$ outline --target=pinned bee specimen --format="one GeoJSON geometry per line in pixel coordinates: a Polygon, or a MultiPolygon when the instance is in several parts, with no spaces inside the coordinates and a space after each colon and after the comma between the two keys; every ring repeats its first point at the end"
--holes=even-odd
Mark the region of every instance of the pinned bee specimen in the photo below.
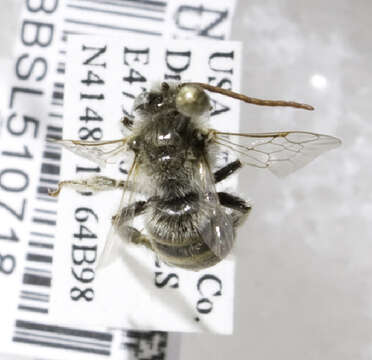
{"type": "Polygon", "coordinates": [[[279,176],[284,176],[303,166],[322,153],[338,146],[341,142],[335,137],[303,131],[294,131],[262,133],[229,133],[206,127],[206,120],[211,109],[209,97],[206,90],[258,105],[285,106],[313,110],[311,106],[294,102],[263,100],[249,97],[203,83],[185,83],[171,84],[164,82],[157,89],[142,93],[134,100],[133,118],[124,118],[123,123],[130,131],[130,135],[117,140],[93,142],[89,141],[62,140],[58,142],[70,151],[103,165],[110,159],[129,151],[134,152],[134,159],[126,180],[117,180],[101,176],[95,176],[82,180],[62,181],[56,190],[49,193],[56,197],[64,185],[79,191],[97,191],[121,189],[122,195],[118,213],[112,217],[112,227],[98,265],[107,265],[115,256],[115,243],[125,240],[135,244],[141,244],[152,250],[164,263],[191,270],[198,270],[215,265],[229,254],[233,246],[237,227],[243,223],[252,208],[245,200],[227,192],[217,192],[216,184],[227,178],[244,164],[260,168],[266,168],[279,176]],[[233,151],[241,158],[228,163],[218,169],[213,168],[217,149],[225,147],[233,151]],[[145,217],[145,233],[134,227],[133,220],[139,216],[145,217]],[[141,194],[142,199],[138,200],[137,194],[141,194]],[[235,143],[234,138],[241,140],[235,143]]]}

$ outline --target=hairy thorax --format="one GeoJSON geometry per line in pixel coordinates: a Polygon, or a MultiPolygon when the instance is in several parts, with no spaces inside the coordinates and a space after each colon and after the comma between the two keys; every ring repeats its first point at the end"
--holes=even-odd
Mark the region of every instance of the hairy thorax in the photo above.
{"type": "Polygon", "coordinates": [[[154,186],[164,195],[172,197],[177,197],[182,196],[192,190],[193,171],[195,171],[195,164],[206,151],[204,137],[199,135],[200,131],[189,118],[173,110],[158,114],[148,121],[141,127],[136,139],[139,149],[138,153],[140,166],[154,186]]]}

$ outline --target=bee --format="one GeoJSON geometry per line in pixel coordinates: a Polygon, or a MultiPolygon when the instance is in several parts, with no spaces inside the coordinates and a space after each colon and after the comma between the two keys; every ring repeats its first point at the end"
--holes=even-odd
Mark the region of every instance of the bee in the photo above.
{"type": "Polygon", "coordinates": [[[322,153],[338,146],[341,142],[335,137],[303,131],[287,131],[263,133],[229,133],[207,127],[206,123],[211,109],[211,103],[207,91],[222,94],[248,103],[271,106],[287,106],[309,110],[314,110],[310,105],[293,102],[257,99],[207,84],[194,82],[176,83],[163,82],[155,89],[141,93],[134,101],[133,115],[122,119],[123,125],[130,130],[130,135],[117,140],[99,141],[56,140],[70,151],[103,165],[110,159],[130,151],[135,155],[126,180],[117,180],[102,176],[95,176],[80,180],[61,181],[56,189],[49,194],[56,197],[65,185],[79,191],[97,191],[121,189],[122,195],[118,212],[112,217],[112,229],[109,234],[98,266],[109,264],[115,254],[115,242],[125,240],[135,244],[141,244],[152,250],[164,263],[190,270],[198,270],[214,266],[229,254],[233,246],[237,229],[244,221],[251,210],[250,204],[243,199],[230,193],[216,190],[216,184],[227,178],[244,165],[270,169],[277,176],[284,176],[303,166],[322,153]],[[230,162],[218,169],[213,168],[216,150],[224,147],[232,150],[242,158],[230,162]],[[145,217],[145,232],[138,230],[133,224],[134,217],[145,217]],[[142,194],[142,199],[136,201],[136,194],[142,194]],[[235,142],[233,138],[239,138],[241,142],[235,142]]]}

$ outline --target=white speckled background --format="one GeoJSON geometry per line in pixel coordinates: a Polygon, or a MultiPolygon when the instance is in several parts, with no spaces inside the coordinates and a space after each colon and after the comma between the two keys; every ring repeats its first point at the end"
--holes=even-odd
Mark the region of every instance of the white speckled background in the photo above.
{"type": "MultiPolygon", "coordinates": [[[[278,179],[269,173],[258,169],[247,169],[241,172],[241,192],[254,201],[254,210],[240,233],[237,246],[239,257],[237,268],[236,293],[235,336],[187,335],[182,336],[181,360],[229,359],[276,360],[372,360],[372,182],[372,87],[371,83],[372,55],[371,28],[372,2],[360,0],[279,0],[240,0],[234,24],[232,39],[243,41],[245,54],[243,89],[250,96],[304,101],[316,107],[316,112],[243,106],[242,121],[244,131],[307,130],[336,135],[344,141],[342,147],[324,155],[303,169],[284,179],[278,179]]],[[[4,80],[15,26],[9,20],[9,13],[16,11],[20,1],[2,0],[2,10],[0,14],[0,44],[1,75],[4,80]]],[[[6,98],[2,92],[1,102],[6,98]]]]}
{"type": "Polygon", "coordinates": [[[231,38],[244,42],[244,76],[241,86],[247,95],[273,99],[280,98],[303,101],[315,106],[317,111],[311,112],[285,108],[275,109],[244,105],[242,113],[242,131],[309,130],[334,135],[342,139],[343,146],[322,156],[303,169],[284,179],[278,179],[269,173],[258,169],[247,169],[241,172],[241,192],[254,201],[254,208],[238,239],[237,249],[238,257],[236,285],[235,335],[231,337],[218,337],[207,335],[184,335],[182,343],[181,360],[227,359],[282,360],[366,360],[372,359],[372,121],[372,52],[371,31],[372,3],[367,1],[327,0],[279,0],[240,0],[231,38]]]}

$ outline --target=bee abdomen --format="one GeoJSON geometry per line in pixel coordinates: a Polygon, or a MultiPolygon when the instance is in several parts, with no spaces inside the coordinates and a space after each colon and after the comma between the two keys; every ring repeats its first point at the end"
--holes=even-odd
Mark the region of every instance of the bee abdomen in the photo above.
{"type": "Polygon", "coordinates": [[[210,225],[210,214],[199,201],[199,197],[197,193],[190,193],[184,197],[174,198],[164,201],[160,201],[153,207],[153,211],[151,217],[147,223],[147,229],[151,238],[152,246],[154,250],[164,262],[180,267],[196,270],[212,266],[222,260],[213,253],[208,245],[203,240],[202,234],[205,233],[204,229],[210,225]]]}
{"type": "Polygon", "coordinates": [[[197,270],[209,267],[214,265],[222,260],[216,256],[204,242],[200,239],[191,244],[184,245],[178,246],[172,245],[168,245],[157,241],[154,238],[152,245],[154,249],[163,261],[167,263],[175,266],[184,268],[188,269],[197,270]]]}

